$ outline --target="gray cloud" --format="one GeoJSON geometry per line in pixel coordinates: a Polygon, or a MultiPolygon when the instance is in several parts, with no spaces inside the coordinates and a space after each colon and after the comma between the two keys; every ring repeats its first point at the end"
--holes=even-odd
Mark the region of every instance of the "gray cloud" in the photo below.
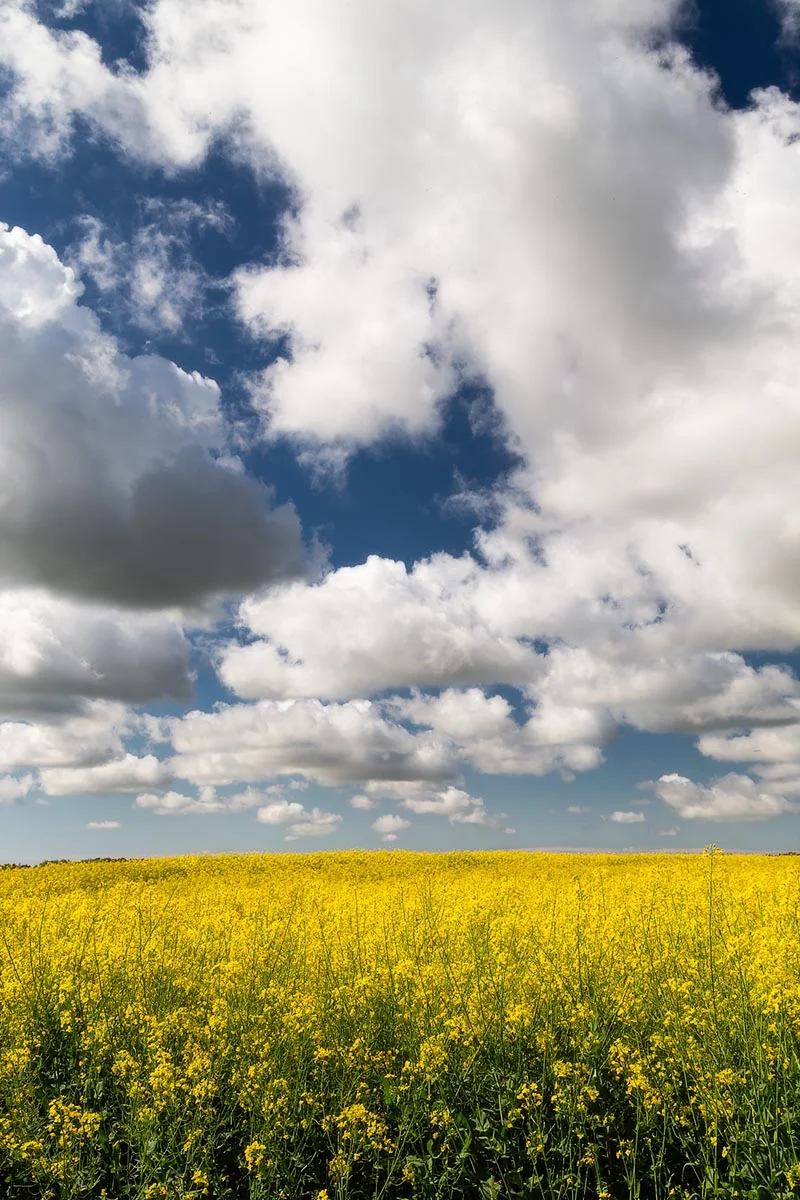
{"type": "Polygon", "coordinates": [[[0,714],[60,717],[69,713],[80,713],[89,700],[99,699],[138,704],[162,696],[186,700],[191,692],[190,646],[178,622],[160,614],[132,613],[50,596],[42,591],[16,590],[0,593],[0,714]]]}
{"type": "Polygon", "coordinates": [[[7,584],[21,579],[71,595],[147,609],[196,603],[216,594],[242,592],[272,581],[300,575],[308,567],[298,517],[292,505],[270,508],[268,490],[255,480],[210,460],[199,447],[183,448],[172,462],[160,463],[136,480],[127,495],[105,480],[88,479],[68,495],[43,489],[28,501],[27,520],[16,517],[0,525],[0,555],[7,584]]]}
{"type": "Polygon", "coordinates": [[[293,506],[272,507],[270,491],[243,471],[238,461],[226,456],[226,432],[217,385],[155,356],[128,359],[100,328],[93,313],[77,303],[82,289],[74,275],[38,237],[0,225],[0,411],[4,430],[0,446],[0,587],[38,585],[63,594],[143,609],[196,604],[211,596],[238,592],[305,573],[310,563],[293,506]]]}

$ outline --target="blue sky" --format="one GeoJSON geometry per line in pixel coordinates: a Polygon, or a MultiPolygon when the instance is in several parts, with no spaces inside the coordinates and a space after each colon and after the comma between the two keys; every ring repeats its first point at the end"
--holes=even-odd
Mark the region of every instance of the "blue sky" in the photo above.
{"type": "Polygon", "coordinates": [[[799,5],[625,0],[441,4],[203,1],[0,0],[0,860],[351,846],[498,847],[800,849],[800,588],[797,510],[800,142],[799,5]]]}

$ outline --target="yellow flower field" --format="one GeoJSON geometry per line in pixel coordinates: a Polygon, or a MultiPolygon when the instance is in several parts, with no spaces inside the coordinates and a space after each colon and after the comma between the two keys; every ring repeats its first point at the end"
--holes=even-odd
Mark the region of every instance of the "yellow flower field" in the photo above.
{"type": "Polygon", "coordinates": [[[12,1197],[265,1198],[513,1197],[739,1197],[762,1200],[800,1194],[800,860],[795,857],[551,855],[497,852],[424,855],[389,851],[57,864],[0,871],[0,1194],[12,1197]]]}

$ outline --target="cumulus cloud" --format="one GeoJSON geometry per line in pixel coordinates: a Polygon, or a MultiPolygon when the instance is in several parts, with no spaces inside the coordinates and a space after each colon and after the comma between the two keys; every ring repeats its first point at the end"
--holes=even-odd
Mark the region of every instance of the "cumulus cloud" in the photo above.
{"type": "MultiPolygon", "coordinates": [[[[436,555],[407,570],[403,564],[373,557],[360,566],[333,571],[319,585],[294,584],[242,603],[238,618],[253,642],[223,646],[218,659],[221,679],[245,697],[293,695],[356,696],[400,686],[450,688],[454,685],[505,683],[522,688],[535,704],[524,739],[533,744],[604,744],[620,723],[648,731],[693,733],[796,721],[800,684],[788,669],[775,666],[752,668],[738,652],[677,644],[682,621],[665,613],[653,575],[631,559],[617,562],[581,540],[547,565],[537,560],[523,529],[483,535],[481,548],[486,557],[436,555]],[[617,600],[632,580],[637,581],[627,599],[617,600]],[[604,602],[592,600],[594,588],[604,589],[604,602]],[[328,632],[335,624],[340,635],[332,641],[328,632]]],[[[500,728],[505,722],[499,698],[494,702],[500,728]]],[[[467,698],[458,701],[461,722],[466,718],[467,698]]]]}
{"type": "Polygon", "coordinates": [[[218,798],[215,788],[206,786],[199,789],[196,796],[176,791],[168,791],[160,793],[141,793],[135,797],[135,805],[142,809],[151,811],[157,815],[193,815],[224,812],[227,806],[218,798]]]}
{"type": "MultiPolygon", "coordinates": [[[[158,793],[143,793],[137,796],[135,803],[138,807],[154,811],[158,815],[191,815],[217,813],[233,813],[257,809],[256,818],[263,823],[278,824],[310,816],[303,805],[287,801],[284,796],[285,789],[298,790],[297,780],[286,784],[273,784],[260,788],[248,787],[241,791],[222,794],[213,785],[203,785],[197,788],[197,795],[192,795],[174,790],[158,793]]],[[[164,777],[171,778],[171,773],[162,771],[158,782],[163,783],[164,777]]],[[[130,786],[124,790],[134,790],[130,786]]]]}
{"type": "Polygon", "coordinates": [[[486,827],[496,827],[505,815],[493,816],[487,811],[483,799],[474,797],[464,790],[451,786],[443,790],[423,795],[419,793],[407,795],[402,802],[403,806],[416,813],[445,816],[451,823],[479,825],[486,827]]]}
{"type": "Polygon", "coordinates": [[[498,695],[488,696],[478,688],[461,691],[449,689],[436,696],[418,693],[407,699],[393,698],[389,706],[407,721],[430,729],[436,734],[449,738],[464,761],[484,772],[544,775],[556,769],[579,771],[590,770],[604,761],[600,745],[610,734],[612,728],[602,712],[583,710],[570,713],[562,720],[548,719],[548,714],[536,711],[522,724],[517,723],[508,700],[498,695]]]}
{"type": "Polygon", "coordinates": [[[298,819],[305,813],[305,807],[300,803],[282,800],[274,802],[259,809],[256,815],[258,821],[265,824],[286,824],[298,819]]]}
{"type": "Polygon", "coordinates": [[[785,727],[757,729],[749,733],[724,736],[706,735],[698,739],[698,747],[704,755],[717,759],[732,762],[757,762],[767,764],[785,764],[800,763],[800,722],[785,727]]]}
{"type": "Polygon", "coordinates": [[[372,556],[363,564],[331,572],[318,586],[291,585],[257,598],[246,598],[239,608],[239,621],[257,640],[245,645],[228,644],[219,655],[219,673],[226,685],[244,697],[314,696],[339,699],[404,686],[441,686],[479,682],[531,683],[540,665],[536,652],[516,638],[505,635],[491,611],[480,611],[467,584],[474,571],[473,560],[440,555],[417,563],[409,573],[403,563],[372,556]],[[334,624],[338,637],[329,637],[334,624]]]}
{"type": "Polygon", "coordinates": [[[327,705],[317,701],[261,701],[251,705],[220,705],[213,713],[191,712],[168,723],[175,755],[169,762],[176,776],[198,784],[226,785],[241,781],[257,781],[277,775],[300,774],[321,783],[335,785],[374,779],[446,779],[455,773],[457,760],[453,748],[432,733],[414,734],[384,716],[379,705],[366,700],[327,705]]]}
{"type": "Polygon", "coordinates": [[[758,785],[762,793],[779,797],[800,796],[800,723],[774,728],[756,728],[747,733],[739,733],[724,735],[706,735],[698,740],[698,750],[716,760],[750,764],[752,771],[758,778],[758,785]]]}
{"type": "Polygon", "coordinates": [[[353,796],[350,800],[351,807],[358,810],[369,811],[375,808],[376,804],[375,800],[362,792],[353,796]]]}
{"type": "Polygon", "coordinates": [[[644,823],[646,819],[643,813],[639,811],[629,810],[615,810],[610,815],[609,820],[615,823],[626,824],[644,823]]]}
{"type": "Polygon", "coordinates": [[[85,599],[142,608],[194,604],[211,595],[235,592],[302,573],[308,566],[294,507],[271,507],[269,492],[228,457],[218,386],[155,356],[127,358],[78,299],[82,289],[74,274],[39,237],[0,224],[0,366],[2,370],[0,463],[4,484],[0,505],[0,586],[34,585],[85,599]]]}
{"type": "Polygon", "coordinates": [[[119,829],[120,827],[120,822],[112,820],[100,820],[98,821],[89,821],[86,825],[87,830],[104,831],[119,829]]]}
{"type": "Polygon", "coordinates": [[[8,775],[0,775],[0,804],[9,804],[26,796],[34,785],[34,777],[30,774],[20,776],[8,775]]]}
{"type": "Polygon", "coordinates": [[[385,782],[376,780],[367,784],[367,795],[364,799],[378,798],[398,800],[404,808],[416,814],[445,816],[451,824],[468,824],[494,828],[502,824],[505,813],[490,814],[483,799],[451,785],[444,788],[436,788],[422,781],[385,782]]]}
{"type": "Polygon", "coordinates": [[[635,636],[607,642],[601,648],[554,646],[547,658],[547,667],[535,691],[540,705],[558,712],[578,711],[605,712],[613,722],[652,732],[678,732],[702,734],[705,729],[720,730],[759,725],[792,724],[800,715],[794,701],[800,696],[800,683],[788,668],[769,666],[756,669],[748,665],[740,654],[729,652],[666,655],[648,652],[648,638],[635,636]]]}
{"type": "Polygon", "coordinates": [[[158,815],[196,815],[237,812],[255,808],[269,796],[279,794],[279,789],[274,786],[263,791],[250,788],[241,793],[220,795],[215,787],[208,785],[198,787],[196,796],[175,790],[149,793],[140,793],[135,800],[135,805],[140,808],[152,811],[158,815]]]}
{"type": "Polygon", "coordinates": [[[135,792],[144,787],[161,787],[171,782],[172,774],[166,764],[152,755],[140,757],[127,752],[124,757],[97,765],[78,768],[42,768],[39,773],[41,787],[44,792],[50,795],[135,792]]]}
{"type": "Polygon", "coordinates": [[[286,839],[287,841],[305,837],[323,837],[335,833],[342,820],[341,815],[321,810],[315,806],[310,811],[306,810],[304,817],[289,824],[286,839]]]}
{"type": "Polygon", "coordinates": [[[385,814],[375,820],[372,825],[373,830],[381,835],[385,841],[392,841],[396,840],[400,832],[410,827],[410,822],[403,818],[394,814],[385,814]]]}
{"type": "Polygon", "coordinates": [[[696,784],[688,778],[675,774],[663,775],[655,784],[656,795],[684,818],[717,821],[756,821],[798,811],[798,806],[788,801],[782,796],[761,791],[753,779],[745,775],[730,773],[715,780],[708,786],[696,784]]]}
{"type": "Polygon", "coordinates": [[[451,824],[474,824],[492,829],[497,828],[502,824],[506,813],[491,814],[482,799],[451,785],[446,787],[435,787],[422,780],[389,781],[381,780],[370,780],[366,787],[367,794],[363,799],[384,799],[399,800],[404,809],[423,815],[446,817],[451,824]]]}
{"type": "Polygon", "coordinates": [[[63,720],[35,721],[0,721],[0,772],[29,768],[93,768],[125,758],[124,738],[134,730],[135,724],[127,710],[121,705],[100,701],[86,702],[80,713],[67,715],[63,720]]]}
{"type": "Polygon", "coordinates": [[[132,613],[51,596],[41,591],[22,590],[0,591],[0,713],[11,714],[62,712],[70,708],[79,709],[85,699],[98,698],[140,703],[163,696],[187,700],[191,689],[190,647],[178,622],[164,615],[132,613]]]}
{"type": "Polygon", "coordinates": [[[315,806],[309,811],[302,803],[281,799],[273,802],[259,809],[256,815],[257,821],[269,825],[287,826],[286,840],[296,840],[297,838],[310,836],[314,837],[327,836],[335,832],[342,819],[341,815],[331,812],[326,812],[315,806]]]}
{"type": "Polygon", "coordinates": [[[21,780],[5,775],[0,782],[0,794],[4,788],[15,795],[26,794],[34,785],[47,795],[100,794],[135,792],[144,787],[165,788],[173,777],[167,764],[152,754],[134,754],[128,748],[129,741],[147,739],[147,719],[121,704],[95,700],[78,704],[74,697],[68,697],[63,712],[50,705],[45,711],[28,714],[22,719],[0,721],[0,771],[29,771],[21,780]]]}

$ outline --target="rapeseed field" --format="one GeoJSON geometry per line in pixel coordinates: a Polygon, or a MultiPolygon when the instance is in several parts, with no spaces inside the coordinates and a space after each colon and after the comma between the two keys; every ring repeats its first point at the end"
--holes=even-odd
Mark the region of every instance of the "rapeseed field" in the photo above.
{"type": "Polygon", "coordinates": [[[686,1198],[733,1197],[766,1200],[800,1194],[800,860],[791,857],[551,855],[508,853],[419,854],[390,852],[208,857],[58,865],[0,871],[0,1193],[12,1197],[165,1199],[215,1197],[303,1200],[406,1197],[686,1198]]]}

